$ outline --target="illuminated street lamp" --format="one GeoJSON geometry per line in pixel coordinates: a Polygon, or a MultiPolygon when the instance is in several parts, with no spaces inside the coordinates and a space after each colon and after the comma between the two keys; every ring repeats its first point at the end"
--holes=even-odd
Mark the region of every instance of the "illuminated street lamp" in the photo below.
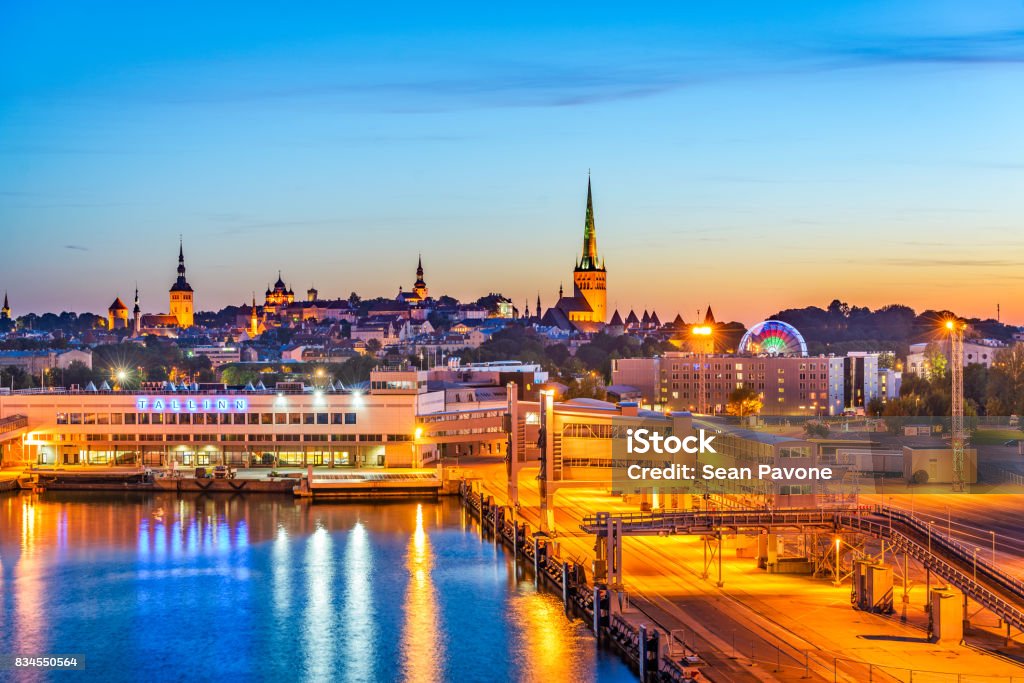
{"type": "Polygon", "coordinates": [[[115,382],[114,390],[118,391],[122,390],[122,386],[128,378],[128,373],[126,369],[122,368],[116,368],[111,375],[115,382]]]}

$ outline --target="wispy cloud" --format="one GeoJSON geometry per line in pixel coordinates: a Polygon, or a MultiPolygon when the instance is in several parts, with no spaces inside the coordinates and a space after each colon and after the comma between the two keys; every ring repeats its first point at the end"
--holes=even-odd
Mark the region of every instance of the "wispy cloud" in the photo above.
{"type": "Polygon", "coordinates": [[[68,250],[79,251],[89,251],[89,248],[79,245],[67,244],[63,247],[68,250]]]}

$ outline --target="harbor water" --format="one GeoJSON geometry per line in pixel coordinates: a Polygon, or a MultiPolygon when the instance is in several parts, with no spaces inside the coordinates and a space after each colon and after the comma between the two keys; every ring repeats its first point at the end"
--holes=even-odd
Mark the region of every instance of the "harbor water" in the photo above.
{"type": "Polygon", "coordinates": [[[559,597],[536,590],[532,576],[518,568],[501,546],[481,538],[475,523],[454,500],[376,504],[311,503],[280,496],[213,496],[50,492],[0,494],[0,653],[28,656],[75,655],[84,658],[85,670],[55,673],[0,671],[0,680],[139,681],[256,680],[279,681],[630,681],[636,678],[615,655],[601,650],[581,620],[566,618],[559,597]]]}

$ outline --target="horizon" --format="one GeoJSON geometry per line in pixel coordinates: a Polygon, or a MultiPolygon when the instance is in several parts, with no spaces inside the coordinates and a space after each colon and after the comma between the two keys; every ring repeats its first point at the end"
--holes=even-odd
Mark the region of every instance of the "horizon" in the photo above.
{"type": "Polygon", "coordinates": [[[16,311],[103,311],[116,296],[128,301],[138,281],[144,312],[165,312],[180,233],[199,311],[245,303],[280,271],[295,292],[315,285],[327,298],[390,296],[411,285],[418,252],[432,293],[468,300],[499,291],[516,305],[553,304],[560,284],[569,287],[582,236],[587,173],[593,171],[598,250],[608,263],[608,311],[651,310],[688,321],[710,304],[719,317],[751,324],[778,310],[824,305],[836,298],[873,309],[899,302],[916,310],[949,309],[969,317],[1024,324],[1021,280],[1024,155],[1018,120],[1024,101],[1024,4],[995,0],[985,4],[844,2],[824,8],[808,1],[779,7],[737,2],[715,7],[636,7],[589,3],[570,6],[433,10],[409,4],[400,11],[309,5],[285,16],[251,5],[149,7],[8,6],[0,23],[0,58],[13,67],[0,71],[0,125],[11,133],[0,144],[0,227],[5,235],[0,281],[16,311]]]}

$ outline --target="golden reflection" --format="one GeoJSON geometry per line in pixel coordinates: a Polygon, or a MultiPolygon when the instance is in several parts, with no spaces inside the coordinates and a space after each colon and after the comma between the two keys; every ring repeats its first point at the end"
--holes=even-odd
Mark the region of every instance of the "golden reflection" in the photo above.
{"type": "Polygon", "coordinates": [[[406,565],[410,574],[405,603],[405,617],[401,650],[404,673],[404,680],[417,682],[436,681],[441,679],[441,663],[444,657],[444,645],[439,633],[437,601],[431,575],[432,559],[429,538],[424,529],[422,504],[418,504],[416,511],[416,527],[410,542],[406,565]]]}
{"type": "Polygon", "coordinates": [[[529,667],[523,670],[521,681],[584,680],[591,663],[581,656],[582,649],[579,642],[579,622],[570,622],[565,616],[561,602],[552,595],[534,592],[513,594],[510,601],[511,623],[516,625],[514,647],[517,661],[529,663],[529,667]]]}

